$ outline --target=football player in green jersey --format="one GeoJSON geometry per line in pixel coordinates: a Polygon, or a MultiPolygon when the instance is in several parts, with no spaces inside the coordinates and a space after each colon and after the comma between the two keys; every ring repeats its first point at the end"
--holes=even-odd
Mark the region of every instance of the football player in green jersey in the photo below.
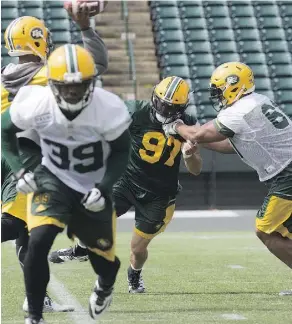
{"type": "MultiPolygon", "coordinates": [[[[180,160],[182,154],[188,171],[195,175],[200,173],[202,165],[202,159],[196,146],[190,146],[179,136],[166,137],[163,130],[163,125],[180,117],[186,125],[197,125],[197,120],[194,115],[186,113],[189,101],[189,86],[184,80],[178,77],[167,77],[158,84],[154,89],[151,101],[125,101],[133,119],[130,129],[132,148],[128,166],[124,174],[114,186],[113,197],[118,217],[125,214],[131,207],[135,207],[135,227],[131,242],[130,265],[128,269],[129,293],[143,293],[145,289],[141,274],[142,269],[148,257],[148,245],[155,236],[164,231],[174,214],[176,196],[179,190],[178,180],[180,160]]],[[[79,245],[72,248],[55,251],[50,256],[50,262],[61,263],[68,260],[76,259],[83,261],[87,251],[79,245]]]]}

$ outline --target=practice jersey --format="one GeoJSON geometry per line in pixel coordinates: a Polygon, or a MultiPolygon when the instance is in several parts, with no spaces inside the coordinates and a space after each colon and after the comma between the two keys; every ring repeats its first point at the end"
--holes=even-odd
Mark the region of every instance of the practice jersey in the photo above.
{"type": "Polygon", "coordinates": [[[220,132],[228,137],[235,150],[243,161],[257,171],[260,181],[265,181],[272,178],[283,170],[292,160],[292,122],[287,115],[272,102],[268,97],[257,93],[254,93],[242,98],[230,107],[224,110],[220,111],[215,121],[215,125],[220,132]]]}
{"type": "Polygon", "coordinates": [[[65,118],[58,106],[50,87],[29,86],[21,88],[10,108],[10,114],[12,122],[20,129],[35,129],[40,137],[43,158],[41,163],[46,167],[67,186],[81,193],[86,193],[102,180],[106,170],[107,159],[110,153],[110,146],[108,142],[114,141],[130,126],[131,118],[123,101],[115,95],[101,88],[94,88],[93,98],[91,102],[76,118],[71,121],[65,118]]]}
{"type": "MultiPolygon", "coordinates": [[[[151,103],[148,101],[140,101],[125,101],[131,115],[132,115],[133,121],[130,127],[131,141],[131,153],[127,169],[124,177],[133,184],[147,191],[152,192],[158,195],[171,195],[176,194],[178,187],[178,180],[179,168],[181,157],[181,145],[184,140],[178,135],[166,137],[162,128],[162,124],[156,120],[152,112],[151,103]]],[[[188,125],[192,125],[196,124],[197,120],[195,116],[190,114],[184,114],[181,119],[188,125]]]]}

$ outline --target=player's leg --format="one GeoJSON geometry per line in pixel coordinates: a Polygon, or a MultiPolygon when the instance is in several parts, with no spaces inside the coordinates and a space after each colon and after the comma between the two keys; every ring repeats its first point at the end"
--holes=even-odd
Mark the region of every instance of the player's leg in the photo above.
{"type": "Polygon", "coordinates": [[[38,189],[31,197],[31,206],[28,206],[28,227],[30,231],[30,236],[27,253],[24,264],[24,274],[29,315],[27,316],[32,320],[40,320],[42,317],[43,305],[46,294],[46,290],[49,279],[48,253],[58,233],[60,233],[68,222],[70,217],[72,207],[71,206],[72,202],[70,190],[50,172],[44,166],[39,166],[35,171],[35,177],[38,189]]]}
{"type": "MultiPolygon", "coordinates": [[[[49,261],[53,263],[59,264],[63,263],[67,261],[77,260],[81,262],[88,260],[88,252],[85,244],[78,240],[75,246],[54,251],[49,255],[49,261]]],[[[124,214],[130,209],[132,205],[129,201],[125,193],[126,192],[121,179],[115,185],[113,189],[113,199],[115,204],[115,208],[117,216],[118,217],[124,214]]]]}
{"type": "Polygon", "coordinates": [[[116,215],[113,210],[111,198],[107,197],[105,209],[96,213],[86,210],[80,202],[83,197],[77,192],[75,201],[79,202],[78,207],[75,203],[74,209],[75,211],[69,224],[68,229],[68,235],[76,235],[87,247],[90,261],[93,269],[98,276],[93,292],[91,295],[89,303],[89,309],[91,317],[95,319],[99,317],[109,306],[111,302],[115,280],[120,266],[120,260],[115,256],[116,226],[116,215]]]}
{"type": "Polygon", "coordinates": [[[144,282],[141,275],[143,267],[148,257],[148,246],[154,237],[163,232],[173,217],[175,206],[175,197],[169,197],[165,198],[161,197],[150,197],[153,195],[149,195],[145,197],[148,201],[143,203],[140,201],[135,203],[136,212],[135,221],[135,229],[133,233],[131,242],[130,265],[128,268],[128,275],[129,293],[141,293],[145,291],[144,282]]]}

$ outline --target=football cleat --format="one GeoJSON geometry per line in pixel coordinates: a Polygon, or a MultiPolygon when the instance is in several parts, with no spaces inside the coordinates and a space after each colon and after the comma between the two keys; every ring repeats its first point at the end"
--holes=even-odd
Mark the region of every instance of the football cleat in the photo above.
{"type": "Polygon", "coordinates": [[[144,281],[143,281],[141,273],[142,270],[135,270],[130,266],[128,269],[128,283],[129,293],[144,293],[145,291],[144,281]]]}
{"type": "MultiPolygon", "coordinates": [[[[44,301],[43,307],[43,311],[44,313],[59,312],[71,312],[75,310],[73,306],[65,305],[61,305],[55,302],[46,294],[44,301]]],[[[26,297],[25,300],[23,304],[23,311],[28,312],[28,301],[26,297]]]]}
{"type": "Polygon", "coordinates": [[[38,320],[27,317],[26,319],[25,317],[25,324],[46,324],[44,320],[42,318],[38,320]]]}
{"type": "Polygon", "coordinates": [[[288,289],[290,290],[285,290],[280,292],[279,295],[282,296],[292,296],[292,289],[288,289]]]}
{"type": "Polygon", "coordinates": [[[77,260],[80,262],[88,261],[88,254],[87,249],[82,247],[77,244],[73,247],[62,249],[52,252],[49,256],[49,261],[57,264],[67,262],[65,261],[77,260]]]}
{"type": "Polygon", "coordinates": [[[109,290],[103,290],[99,285],[98,280],[97,280],[95,285],[94,290],[90,297],[89,304],[89,313],[90,315],[94,320],[99,318],[106,310],[111,304],[113,296],[113,287],[109,290]]]}

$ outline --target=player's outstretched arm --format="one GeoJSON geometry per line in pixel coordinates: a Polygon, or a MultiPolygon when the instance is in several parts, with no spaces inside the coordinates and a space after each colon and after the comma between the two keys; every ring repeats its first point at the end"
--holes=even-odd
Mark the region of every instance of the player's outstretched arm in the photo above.
{"type": "Polygon", "coordinates": [[[1,116],[1,139],[2,139],[1,143],[2,153],[6,160],[9,164],[13,172],[16,173],[22,169],[23,165],[20,159],[18,152],[18,147],[16,133],[23,131],[20,129],[12,122],[10,114],[10,109],[7,109],[1,116]]]}
{"type": "Polygon", "coordinates": [[[99,75],[103,74],[108,68],[108,54],[107,49],[103,41],[99,35],[90,26],[90,20],[89,11],[87,6],[83,6],[80,11],[75,14],[73,14],[72,10],[72,6],[67,9],[68,13],[72,19],[74,21],[78,24],[81,30],[82,38],[84,46],[91,54],[93,56],[96,66],[99,75]]]}
{"type": "Polygon", "coordinates": [[[194,175],[198,175],[201,173],[202,167],[202,157],[201,157],[198,145],[194,145],[189,142],[185,142],[182,147],[183,158],[187,169],[190,173],[194,175]]]}
{"type": "Polygon", "coordinates": [[[107,143],[111,144],[110,145],[111,152],[108,158],[107,162],[107,166],[105,174],[101,182],[98,186],[102,193],[107,193],[111,192],[114,184],[121,176],[126,169],[128,162],[129,155],[130,151],[130,135],[128,129],[127,129],[116,139],[107,143]]]}

